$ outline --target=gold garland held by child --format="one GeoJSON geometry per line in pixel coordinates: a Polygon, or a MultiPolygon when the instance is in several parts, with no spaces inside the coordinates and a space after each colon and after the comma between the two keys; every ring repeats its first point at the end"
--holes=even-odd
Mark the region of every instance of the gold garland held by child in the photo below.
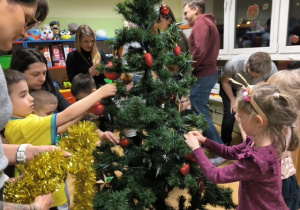
{"type": "Polygon", "coordinates": [[[68,172],[75,176],[74,209],[93,209],[93,200],[96,193],[96,175],[93,167],[94,159],[92,153],[95,148],[96,143],[99,139],[98,135],[95,131],[97,128],[95,124],[91,122],[85,121],[72,126],[68,129],[69,135],[65,137],[63,137],[59,145],[60,148],[72,154],[72,156],[68,158],[63,157],[62,151],[58,150],[51,152],[45,152],[40,154],[19,169],[24,173],[17,181],[9,182],[5,185],[4,196],[4,201],[14,203],[24,204],[33,202],[36,196],[46,194],[54,191],[60,187],[60,183],[63,183],[68,172]]]}

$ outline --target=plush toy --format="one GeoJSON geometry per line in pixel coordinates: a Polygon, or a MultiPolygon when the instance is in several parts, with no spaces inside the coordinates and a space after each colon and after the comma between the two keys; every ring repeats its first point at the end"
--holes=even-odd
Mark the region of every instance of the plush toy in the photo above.
{"type": "Polygon", "coordinates": [[[52,40],[53,38],[53,33],[51,29],[48,29],[44,30],[41,34],[41,39],[45,41],[46,40],[52,40]]]}
{"type": "Polygon", "coordinates": [[[76,23],[70,23],[68,26],[69,30],[72,36],[73,35],[76,33],[76,32],[78,28],[78,24],[76,23]]]}
{"type": "Polygon", "coordinates": [[[107,38],[107,33],[104,29],[100,29],[95,32],[96,38],[107,38]]]}
{"type": "Polygon", "coordinates": [[[64,29],[60,31],[60,36],[62,40],[67,40],[72,38],[72,37],[69,30],[65,29],[64,29]]]}
{"type": "Polygon", "coordinates": [[[60,40],[60,30],[58,26],[54,26],[52,30],[53,34],[53,40],[60,40]]]}
{"type": "Polygon", "coordinates": [[[39,41],[41,36],[41,30],[37,27],[35,28],[33,28],[28,31],[28,40],[31,41],[39,41]]]}
{"type": "Polygon", "coordinates": [[[46,24],[45,24],[41,27],[41,31],[51,30],[51,29],[50,25],[46,24]]]}
{"type": "Polygon", "coordinates": [[[52,29],[52,32],[54,27],[58,27],[59,29],[60,26],[59,21],[51,21],[49,25],[50,25],[51,31],[52,29]]]}

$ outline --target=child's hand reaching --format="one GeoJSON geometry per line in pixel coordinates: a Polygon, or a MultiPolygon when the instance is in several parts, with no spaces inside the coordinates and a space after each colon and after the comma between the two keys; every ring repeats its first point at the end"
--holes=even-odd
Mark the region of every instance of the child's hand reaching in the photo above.
{"type": "Polygon", "coordinates": [[[188,145],[192,150],[193,151],[199,148],[200,147],[200,143],[203,144],[205,143],[206,138],[201,134],[197,131],[193,131],[189,132],[190,133],[184,135],[184,136],[186,140],[186,142],[188,145]]]}
{"type": "Polygon", "coordinates": [[[99,129],[97,129],[96,131],[98,134],[100,139],[100,143],[102,141],[109,141],[114,144],[114,145],[119,144],[119,139],[114,135],[115,134],[109,131],[106,131],[104,132],[99,129]]]}
{"type": "Polygon", "coordinates": [[[110,96],[114,96],[117,92],[117,87],[115,85],[109,84],[107,84],[98,89],[102,95],[102,98],[105,98],[110,96]]]}

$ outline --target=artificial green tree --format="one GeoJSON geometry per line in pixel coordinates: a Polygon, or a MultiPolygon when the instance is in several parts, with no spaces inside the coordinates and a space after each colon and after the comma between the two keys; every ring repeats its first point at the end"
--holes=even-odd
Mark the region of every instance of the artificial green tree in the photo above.
{"type": "MultiPolygon", "coordinates": [[[[116,5],[116,11],[123,16],[125,20],[138,26],[129,28],[125,27],[120,29],[113,40],[107,42],[115,53],[124,45],[135,42],[140,44],[140,48],[129,49],[127,53],[122,56],[114,53],[113,66],[102,66],[102,70],[106,72],[123,73],[141,73],[142,76],[132,90],[126,91],[122,80],[116,80],[118,92],[115,97],[102,101],[106,106],[106,114],[109,120],[107,124],[120,132],[120,139],[125,139],[129,141],[121,147],[113,147],[108,143],[104,143],[94,154],[96,171],[101,184],[99,191],[94,201],[94,209],[170,209],[165,200],[170,192],[176,187],[188,189],[192,199],[190,209],[204,209],[207,204],[218,205],[228,208],[234,207],[231,190],[218,187],[207,180],[193,158],[187,156],[192,154],[184,141],[183,135],[193,129],[203,129],[207,126],[204,116],[192,114],[182,116],[177,107],[181,95],[188,95],[190,87],[197,80],[191,76],[192,67],[189,53],[179,53],[176,44],[180,38],[178,24],[171,25],[168,31],[162,31],[154,34],[153,27],[159,16],[162,6],[161,0],[127,0],[116,5]],[[125,136],[126,129],[137,129],[137,136],[130,138],[125,136]],[[153,77],[153,71],[157,75],[157,79],[153,77]]],[[[185,208],[183,204],[185,198],[181,197],[177,208],[185,208]]]]}

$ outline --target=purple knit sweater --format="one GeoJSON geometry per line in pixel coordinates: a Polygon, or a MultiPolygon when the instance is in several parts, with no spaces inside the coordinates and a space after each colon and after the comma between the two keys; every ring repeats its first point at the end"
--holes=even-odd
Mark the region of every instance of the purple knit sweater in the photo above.
{"type": "Polygon", "coordinates": [[[253,142],[253,138],[247,137],[247,140],[241,144],[231,147],[226,146],[217,143],[209,139],[206,138],[205,147],[214,153],[228,160],[237,160],[234,164],[220,168],[215,167],[208,159],[201,148],[197,149],[193,152],[201,168],[209,180],[214,183],[229,183],[237,181],[240,181],[239,190],[239,201],[237,209],[240,210],[264,210],[268,209],[277,210],[288,210],[286,205],[282,196],[282,184],[281,175],[280,158],[277,157],[274,145],[259,148],[255,146],[251,146],[253,142]]]}

